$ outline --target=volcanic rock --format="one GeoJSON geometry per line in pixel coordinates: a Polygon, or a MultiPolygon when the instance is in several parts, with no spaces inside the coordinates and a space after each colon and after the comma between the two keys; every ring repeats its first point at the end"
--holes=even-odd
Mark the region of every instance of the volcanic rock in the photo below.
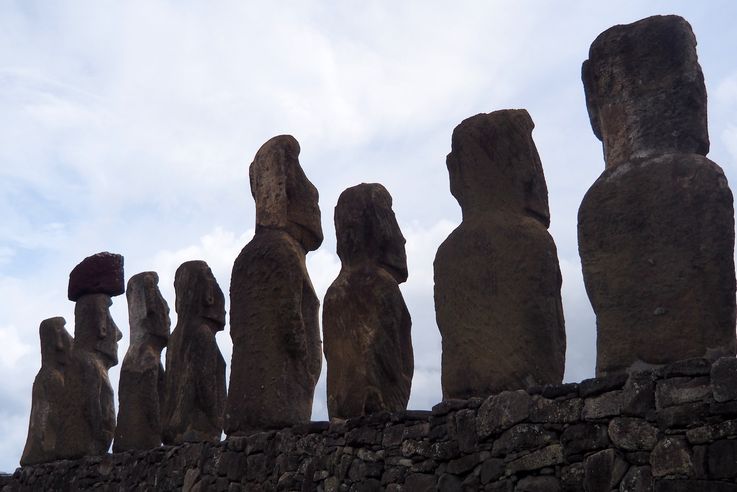
{"type": "Polygon", "coordinates": [[[82,296],[88,294],[105,294],[112,297],[124,293],[125,286],[124,279],[124,260],[122,255],[106,252],[101,252],[86,258],[72,270],[69,277],[68,294],[68,299],[75,302],[82,296]]]}

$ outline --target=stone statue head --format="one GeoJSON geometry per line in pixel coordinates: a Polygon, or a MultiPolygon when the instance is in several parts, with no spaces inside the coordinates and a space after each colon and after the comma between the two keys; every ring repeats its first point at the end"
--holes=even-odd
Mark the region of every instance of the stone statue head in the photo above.
{"type": "Polygon", "coordinates": [[[450,178],[450,190],[461,206],[464,219],[491,211],[531,216],[548,226],[550,220],[546,185],[541,162],[531,135],[534,125],[526,109],[514,110],[501,110],[486,114],[479,114],[463,121],[454,129],[452,137],[452,149],[446,160],[450,178]]]}
{"type": "Polygon", "coordinates": [[[305,175],[299,163],[300,146],[295,138],[289,135],[282,135],[271,138],[259,149],[249,170],[250,186],[256,205],[256,230],[265,229],[277,229],[284,230],[298,241],[306,251],[312,251],[319,247],[323,239],[318,201],[318,191],[305,175]]]}
{"type": "Polygon", "coordinates": [[[111,298],[108,294],[88,294],[79,298],[75,305],[75,348],[82,350],[96,353],[100,355],[105,365],[109,368],[118,364],[118,341],[122,338],[122,334],[110,315],[109,307],[113,304],[111,298]]]}
{"type": "Polygon", "coordinates": [[[42,362],[42,366],[47,367],[56,367],[66,365],[73,345],[73,340],[65,327],[66,320],[62,317],[54,317],[42,321],[39,328],[42,362]]]}
{"type": "Polygon", "coordinates": [[[176,271],[174,284],[176,297],[176,309],[179,319],[198,320],[205,323],[215,332],[223,330],[225,323],[225,302],[223,293],[207,263],[203,261],[189,261],[182,264],[176,271]]]}
{"type": "Polygon", "coordinates": [[[582,78],[591,125],[596,136],[602,140],[607,168],[632,160],[665,153],[692,153],[707,155],[709,148],[707,121],[707,99],[703,76],[696,54],[696,40],[688,22],[678,16],[670,15],[650,17],[628,25],[617,25],[601,33],[590,46],[589,57],[582,65],[582,78]]]}
{"type": "Polygon", "coordinates": [[[142,341],[147,338],[163,348],[166,344],[170,333],[169,307],[159,290],[158,285],[159,278],[156,272],[142,272],[131,277],[128,282],[126,292],[128,307],[129,321],[131,332],[131,344],[142,341]]]}
{"type": "Polygon", "coordinates": [[[392,208],[392,197],[383,185],[376,183],[363,183],[347,189],[340,194],[334,216],[337,240],[337,253],[344,265],[350,266],[368,262],[376,264],[387,270],[399,283],[406,281],[408,276],[405,246],[405,239],[402,234],[392,208]]]}

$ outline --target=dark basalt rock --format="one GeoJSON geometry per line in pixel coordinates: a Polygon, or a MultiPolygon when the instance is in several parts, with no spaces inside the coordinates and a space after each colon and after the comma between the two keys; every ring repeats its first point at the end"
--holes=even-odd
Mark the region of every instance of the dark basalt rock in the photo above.
{"type": "Polygon", "coordinates": [[[209,267],[204,261],[189,261],[182,264],[177,270],[174,283],[176,298],[177,324],[170,337],[167,347],[164,402],[161,416],[163,429],[162,440],[166,445],[192,441],[219,441],[222,433],[223,413],[226,393],[225,374],[225,363],[216,342],[215,335],[225,327],[224,296],[209,267]]]}
{"type": "Polygon", "coordinates": [[[43,320],[39,328],[42,362],[41,368],[33,383],[31,412],[27,439],[20,462],[22,466],[54,461],[63,458],[62,447],[63,428],[68,396],[65,386],[67,375],[67,369],[71,355],[73,340],[65,328],[65,320],[61,316],[43,320]]]}
{"type": "Polygon", "coordinates": [[[75,302],[81,297],[88,294],[105,294],[112,297],[122,294],[125,290],[124,275],[124,260],[122,255],[106,252],[101,252],[86,258],[75,267],[70,274],[68,289],[68,299],[75,302]]]}
{"type": "Polygon", "coordinates": [[[161,362],[161,353],[167,344],[170,329],[169,308],[158,288],[158,275],[154,272],[142,272],[130,278],[126,291],[130,328],[130,345],[122,364],[118,390],[119,408],[113,451],[141,450],[155,448],[161,444],[161,404],[164,394],[164,368],[161,362]]]}
{"type": "Polygon", "coordinates": [[[504,110],[472,117],[462,122],[453,132],[452,150],[447,159],[451,191],[461,206],[464,219],[439,248],[434,263],[436,320],[442,336],[442,383],[444,399],[484,396],[502,391],[562,382],[564,366],[565,333],[560,294],[561,278],[555,245],[547,229],[550,222],[546,187],[541,163],[531,135],[534,124],[525,110],[504,110]]]}
{"type": "Polygon", "coordinates": [[[592,44],[588,59],[583,66],[583,81],[594,134],[603,141],[606,169],[585,196],[578,215],[579,248],[587,292],[597,317],[597,376],[608,375],[696,357],[714,358],[735,353],[735,298],[733,197],[721,168],[703,156],[709,151],[706,123],[706,93],[695,49],[696,42],[688,22],[677,16],[656,16],[605,31],[592,44]]]}
{"type": "Polygon", "coordinates": [[[393,199],[381,184],[361,184],[347,189],[341,194],[335,209],[335,219],[338,254],[342,262],[341,272],[326,293],[323,312],[324,349],[327,362],[327,402],[330,417],[346,418],[386,411],[405,411],[409,397],[414,366],[411,339],[411,320],[398,284],[408,279],[403,237],[391,207],[393,199]]]}
{"type": "Polygon", "coordinates": [[[229,435],[239,435],[258,430],[286,427],[308,422],[311,415],[314,390],[320,373],[322,352],[319,325],[319,302],[312,286],[305,264],[306,252],[318,248],[323,239],[317,190],[307,178],[299,164],[299,144],[293,137],[284,135],[272,138],[259,149],[249,170],[252,193],[256,203],[256,234],[240,253],[234,264],[230,286],[231,306],[230,332],[233,343],[231,374],[225,417],[225,432],[229,435]]]}

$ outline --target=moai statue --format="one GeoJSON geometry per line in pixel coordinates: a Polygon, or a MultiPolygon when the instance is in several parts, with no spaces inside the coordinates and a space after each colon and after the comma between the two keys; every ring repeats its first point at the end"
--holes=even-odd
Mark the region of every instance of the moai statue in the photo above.
{"type": "Polygon", "coordinates": [[[233,268],[230,287],[231,309],[230,327],[233,349],[230,383],[225,418],[225,432],[229,435],[241,435],[256,430],[280,428],[310,421],[315,386],[321,370],[321,345],[319,329],[319,302],[312,286],[305,264],[306,253],[318,248],[323,239],[317,190],[306,177],[298,161],[299,143],[291,136],[284,135],[272,138],[259,149],[249,170],[251,189],[256,205],[256,229],[254,238],[246,245],[237,258],[233,268]]]}
{"type": "Polygon", "coordinates": [[[123,256],[104,252],[87,258],[74,268],[70,275],[69,288],[69,299],[75,302],[75,336],[71,362],[65,382],[68,404],[68,415],[64,424],[64,436],[61,455],[67,459],[103,454],[107,452],[113,440],[115,424],[114,394],[108,376],[108,370],[118,364],[118,341],[122,338],[122,334],[112,319],[109,309],[112,303],[111,297],[124,293],[123,256]]]}
{"type": "Polygon", "coordinates": [[[655,16],[631,24],[614,26],[598,36],[591,46],[588,60],[583,63],[582,76],[593,133],[603,142],[605,170],[585,195],[578,216],[579,249],[586,288],[597,318],[597,376],[602,376],[693,357],[713,358],[735,354],[735,297],[733,197],[721,168],[705,157],[709,149],[706,92],[695,49],[696,41],[689,24],[678,16],[655,16]]]}
{"type": "Polygon", "coordinates": [[[411,338],[411,319],[398,284],[407,280],[407,266],[404,239],[392,209],[392,197],[382,185],[365,183],[347,189],[340,195],[335,211],[337,251],[342,263],[341,272],[326,293],[323,312],[324,349],[327,362],[327,402],[330,417],[350,418],[382,411],[405,411],[409,397],[414,366],[411,338]]]}
{"type": "Polygon", "coordinates": [[[169,308],[158,287],[159,276],[154,272],[144,272],[131,277],[128,283],[126,293],[130,327],[130,345],[122,363],[118,391],[119,406],[113,451],[142,450],[158,447],[161,443],[162,426],[161,421],[161,403],[164,393],[164,369],[161,362],[161,353],[167,344],[170,328],[169,308]]]}
{"type": "Polygon", "coordinates": [[[22,466],[37,464],[61,459],[60,449],[62,445],[63,427],[67,410],[67,397],[65,389],[66,371],[70,358],[73,341],[71,336],[65,328],[65,320],[61,316],[42,321],[39,331],[41,346],[41,368],[33,383],[31,412],[27,440],[20,462],[22,466]]]}
{"type": "Polygon", "coordinates": [[[162,410],[163,440],[164,444],[179,444],[184,442],[205,441],[217,442],[221,438],[226,391],[225,374],[225,363],[216,342],[216,333],[224,329],[225,321],[224,296],[209,267],[204,261],[189,261],[182,264],[176,271],[174,284],[176,297],[177,325],[171,334],[167,348],[166,361],[164,406],[162,410]]]}
{"type": "Polygon", "coordinates": [[[447,157],[451,192],[462,208],[463,221],[439,247],[434,263],[436,320],[442,336],[442,386],[444,399],[484,396],[506,390],[524,389],[534,385],[560,383],[563,377],[566,340],[560,292],[561,278],[555,244],[547,230],[550,222],[546,185],[541,162],[531,136],[534,125],[526,110],[503,110],[474,116],[463,121],[453,132],[451,153],[447,157]]]}

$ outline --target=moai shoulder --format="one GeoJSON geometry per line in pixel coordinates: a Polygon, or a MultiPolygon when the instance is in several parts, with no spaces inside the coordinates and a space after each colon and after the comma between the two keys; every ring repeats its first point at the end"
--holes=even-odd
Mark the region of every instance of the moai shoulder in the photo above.
{"type": "Polygon", "coordinates": [[[341,272],[326,293],[323,311],[324,350],[327,363],[327,379],[328,409],[330,417],[350,418],[382,411],[405,411],[409,397],[414,366],[411,336],[411,319],[398,284],[405,281],[408,274],[404,239],[392,208],[392,197],[382,185],[364,183],[345,190],[340,196],[335,211],[335,222],[338,254],[342,263],[341,272]]]}
{"type": "Polygon", "coordinates": [[[547,230],[550,219],[546,186],[541,162],[531,135],[534,125],[526,110],[503,110],[474,116],[463,121],[453,132],[451,152],[447,158],[451,192],[462,208],[463,221],[439,247],[434,263],[436,319],[442,336],[442,382],[444,398],[464,398],[529,387],[533,385],[562,382],[566,341],[560,293],[561,279],[555,244],[547,230]]]}
{"type": "Polygon", "coordinates": [[[219,441],[222,431],[226,387],[225,380],[225,363],[216,342],[216,333],[223,330],[225,323],[224,296],[209,266],[203,261],[189,261],[182,264],[176,271],[174,284],[176,297],[177,324],[168,341],[166,360],[165,393],[162,412],[163,440],[164,444],[176,444],[194,441],[219,441]]]}
{"type": "Polygon", "coordinates": [[[709,149],[706,115],[706,91],[696,52],[696,40],[689,24],[679,16],[653,16],[631,24],[612,27],[596,38],[581,71],[593,132],[602,141],[606,168],[584,197],[578,216],[579,249],[587,292],[597,317],[597,375],[607,375],[694,357],[712,358],[735,353],[735,298],[733,197],[721,168],[705,157],[709,149]]]}
{"type": "Polygon", "coordinates": [[[161,352],[167,345],[170,329],[169,308],[158,287],[159,276],[154,272],[142,272],[129,279],[126,292],[130,329],[130,345],[122,364],[118,390],[119,408],[113,451],[117,452],[135,449],[142,450],[153,448],[161,445],[161,402],[163,398],[164,370],[161,361],[161,352]]]}
{"type": "Polygon", "coordinates": [[[300,145],[292,136],[282,135],[270,139],[259,149],[249,170],[251,189],[256,205],[256,232],[254,238],[245,246],[234,263],[230,288],[231,308],[230,327],[233,349],[230,384],[225,419],[225,432],[229,435],[238,435],[254,430],[279,428],[309,421],[314,393],[321,366],[321,347],[318,316],[319,302],[312,286],[305,264],[306,253],[318,248],[323,239],[317,189],[307,178],[299,163],[300,145]]]}

